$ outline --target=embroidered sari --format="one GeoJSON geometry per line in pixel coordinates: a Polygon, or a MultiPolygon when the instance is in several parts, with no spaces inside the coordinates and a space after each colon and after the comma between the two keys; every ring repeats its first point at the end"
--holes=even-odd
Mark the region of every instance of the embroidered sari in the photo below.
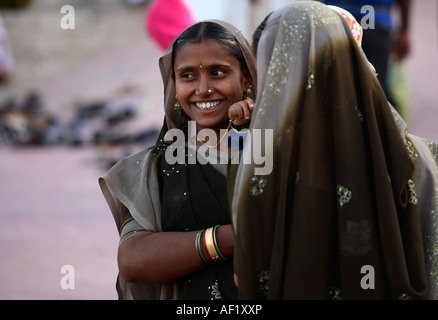
{"type": "MultiPolygon", "coordinates": [[[[273,151],[273,171],[267,175],[255,175],[256,164],[241,164],[234,171],[235,181],[230,190],[232,197],[232,216],[235,234],[235,271],[239,279],[239,298],[244,299],[407,299],[438,298],[437,284],[438,276],[438,231],[437,144],[408,134],[404,121],[389,104],[366,58],[356,42],[346,20],[337,12],[316,1],[298,1],[292,5],[276,11],[270,16],[260,39],[257,54],[259,89],[250,129],[273,129],[273,143],[262,141],[262,149],[273,151]]],[[[245,144],[243,156],[250,151],[245,144]]]]}
{"type": "MultiPolygon", "coordinates": [[[[193,231],[231,223],[226,184],[227,161],[231,155],[218,152],[218,164],[202,164],[194,146],[176,145],[167,141],[166,133],[171,129],[180,129],[187,133],[186,120],[180,110],[175,110],[175,87],[171,75],[171,66],[172,44],[160,59],[159,64],[164,86],[164,97],[165,119],[156,145],[121,160],[103,176],[98,181],[114,217],[121,238],[120,245],[139,232],[193,231]],[[167,162],[166,151],[170,148],[175,148],[172,152],[183,147],[185,156],[184,161],[173,164],[167,162]]],[[[141,284],[127,283],[119,274],[116,286],[120,299],[237,299],[237,291],[233,279],[233,259],[219,264],[208,267],[200,271],[169,283],[141,284]]],[[[255,90],[255,61],[249,43],[235,27],[223,21],[211,20],[227,29],[235,37],[236,41],[243,53],[245,60],[253,79],[253,86],[255,90]]]]}

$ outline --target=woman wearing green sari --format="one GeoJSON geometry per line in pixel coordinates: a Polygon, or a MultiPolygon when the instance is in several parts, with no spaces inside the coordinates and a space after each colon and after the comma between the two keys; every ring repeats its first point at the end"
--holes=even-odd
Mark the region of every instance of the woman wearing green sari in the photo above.
{"type": "Polygon", "coordinates": [[[241,104],[245,97],[254,99],[256,85],[255,62],[249,43],[235,27],[225,22],[215,20],[200,22],[186,29],[172,44],[160,60],[160,68],[164,85],[165,120],[156,145],[121,160],[98,181],[113,214],[120,236],[118,259],[120,273],[116,284],[120,299],[237,299],[237,289],[233,280],[233,235],[226,188],[226,175],[228,162],[233,153],[226,140],[231,122],[228,114],[231,105],[241,104]]]}
{"type": "MultiPolygon", "coordinates": [[[[405,123],[388,103],[374,72],[356,41],[346,20],[334,10],[316,1],[298,1],[292,5],[273,12],[265,22],[257,48],[258,92],[257,101],[249,129],[272,129],[274,138],[272,147],[261,141],[265,150],[273,149],[273,172],[267,175],[255,175],[256,164],[240,164],[231,180],[235,183],[229,190],[233,194],[231,207],[235,236],[235,272],[238,279],[239,297],[245,299],[438,299],[438,188],[437,145],[407,133],[405,123]]],[[[249,149],[243,148],[243,158],[249,149]]]]}

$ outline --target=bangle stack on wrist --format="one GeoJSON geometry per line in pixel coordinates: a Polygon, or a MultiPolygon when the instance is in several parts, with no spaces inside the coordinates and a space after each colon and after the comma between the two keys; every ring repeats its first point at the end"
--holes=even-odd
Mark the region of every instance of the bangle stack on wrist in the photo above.
{"type": "Polygon", "coordinates": [[[217,226],[206,229],[200,231],[197,236],[195,244],[197,252],[201,259],[205,264],[210,265],[224,261],[229,260],[223,256],[218,247],[216,235],[216,231],[219,225],[215,225],[217,226]],[[206,251],[206,256],[204,256],[202,248],[202,242],[206,251]]]}

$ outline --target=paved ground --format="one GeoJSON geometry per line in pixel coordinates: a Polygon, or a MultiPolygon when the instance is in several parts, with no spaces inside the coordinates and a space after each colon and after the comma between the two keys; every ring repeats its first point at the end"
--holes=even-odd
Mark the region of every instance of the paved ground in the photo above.
{"type": "MultiPolygon", "coordinates": [[[[97,178],[107,169],[99,165],[97,150],[89,146],[76,148],[62,147],[0,148],[0,299],[116,299],[114,283],[117,272],[116,262],[117,234],[113,220],[97,185],[97,178]],[[63,276],[60,272],[63,265],[71,265],[75,272],[75,290],[65,290],[60,286],[63,276]]],[[[38,0],[26,11],[1,13],[9,31],[18,66],[13,80],[9,85],[0,89],[0,100],[10,96],[19,99],[31,90],[38,90],[44,97],[45,107],[63,121],[70,120],[77,102],[117,98],[126,86],[148,102],[135,125],[150,128],[161,126],[161,86],[157,64],[160,52],[144,33],[143,19],[147,4],[131,8],[120,0],[91,1],[81,0],[71,1],[76,10],[76,29],[68,31],[60,28],[60,6],[56,0],[38,0]]],[[[438,71],[438,3],[434,0],[414,1],[412,20],[413,52],[406,64],[410,82],[411,101],[410,132],[438,142],[438,104],[436,78],[438,71]]]]}
{"type": "Polygon", "coordinates": [[[46,148],[2,149],[0,159],[0,243],[0,271],[0,299],[116,299],[114,284],[117,273],[116,262],[117,232],[110,213],[97,186],[97,178],[102,172],[96,164],[96,151],[89,148],[57,148],[46,148]],[[63,265],[69,265],[74,268],[75,290],[62,290],[61,280],[68,273],[60,273],[63,265]]]}
{"type": "MultiPolygon", "coordinates": [[[[107,169],[98,162],[98,151],[92,147],[57,147],[7,148],[0,146],[0,257],[0,299],[116,299],[115,280],[117,273],[116,256],[118,237],[112,217],[96,181],[107,169]],[[73,266],[75,274],[75,290],[63,290],[60,283],[66,274],[60,272],[63,265],[73,266]]],[[[2,14],[18,64],[11,84],[0,89],[0,98],[12,97],[21,102],[26,94],[34,90],[42,95],[45,110],[55,115],[62,124],[68,124],[75,112],[78,104],[104,100],[108,101],[134,95],[143,98],[147,103],[134,125],[139,127],[150,128],[158,127],[162,124],[161,97],[162,92],[157,62],[161,52],[147,37],[143,28],[143,20],[147,4],[136,7],[127,6],[123,1],[111,0],[87,2],[79,0],[73,1],[76,17],[76,30],[62,30],[59,25],[61,6],[58,1],[48,0],[33,1],[32,6],[24,11],[9,11],[2,14]]]]}

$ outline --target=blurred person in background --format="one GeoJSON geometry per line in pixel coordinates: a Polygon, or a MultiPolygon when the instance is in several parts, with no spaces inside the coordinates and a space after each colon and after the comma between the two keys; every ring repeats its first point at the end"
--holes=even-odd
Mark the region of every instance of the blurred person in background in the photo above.
{"type": "Polygon", "coordinates": [[[184,30],[195,23],[196,19],[191,9],[185,1],[186,0],[156,0],[151,3],[146,13],[145,20],[145,27],[146,31],[151,37],[163,52],[164,52],[178,35],[184,30]]]}
{"type": "MultiPolygon", "coordinates": [[[[390,78],[391,67],[395,68],[401,67],[400,63],[409,55],[410,51],[411,41],[409,35],[410,19],[410,0],[322,0],[323,3],[340,7],[350,12],[363,27],[364,37],[362,47],[367,57],[375,68],[381,85],[389,101],[401,115],[406,117],[407,111],[407,101],[399,101],[395,95],[390,78]],[[371,13],[366,6],[372,6],[375,15],[371,17],[371,13]],[[368,19],[374,19],[374,25],[364,26],[372,22],[368,19]],[[361,20],[365,17],[364,21],[361,20]]],[[[397,79],[404,85],[404,79],[397,79]]]]}
{"type": "Polygon", "coordinates": [[[5,27],[1,15],[0,18],[0,86],[6,82],[10,79],[15,63],[12,51],[9,43],[7,31],[5,27]]]}
{"type": "Polygon", "coordinates": [[[146,13],[145,22],[146,31],[164,52],[176,36],[177,36],[187,27],[196,22],[209,19],[217,19],[226,21],[234,25],[249,39],[254,29],[268,13],[296,0],[240,0],[236,1],[232,0],[209,0],[207,5],[204,0],[154,0],[151,4],[146,13]]]}

